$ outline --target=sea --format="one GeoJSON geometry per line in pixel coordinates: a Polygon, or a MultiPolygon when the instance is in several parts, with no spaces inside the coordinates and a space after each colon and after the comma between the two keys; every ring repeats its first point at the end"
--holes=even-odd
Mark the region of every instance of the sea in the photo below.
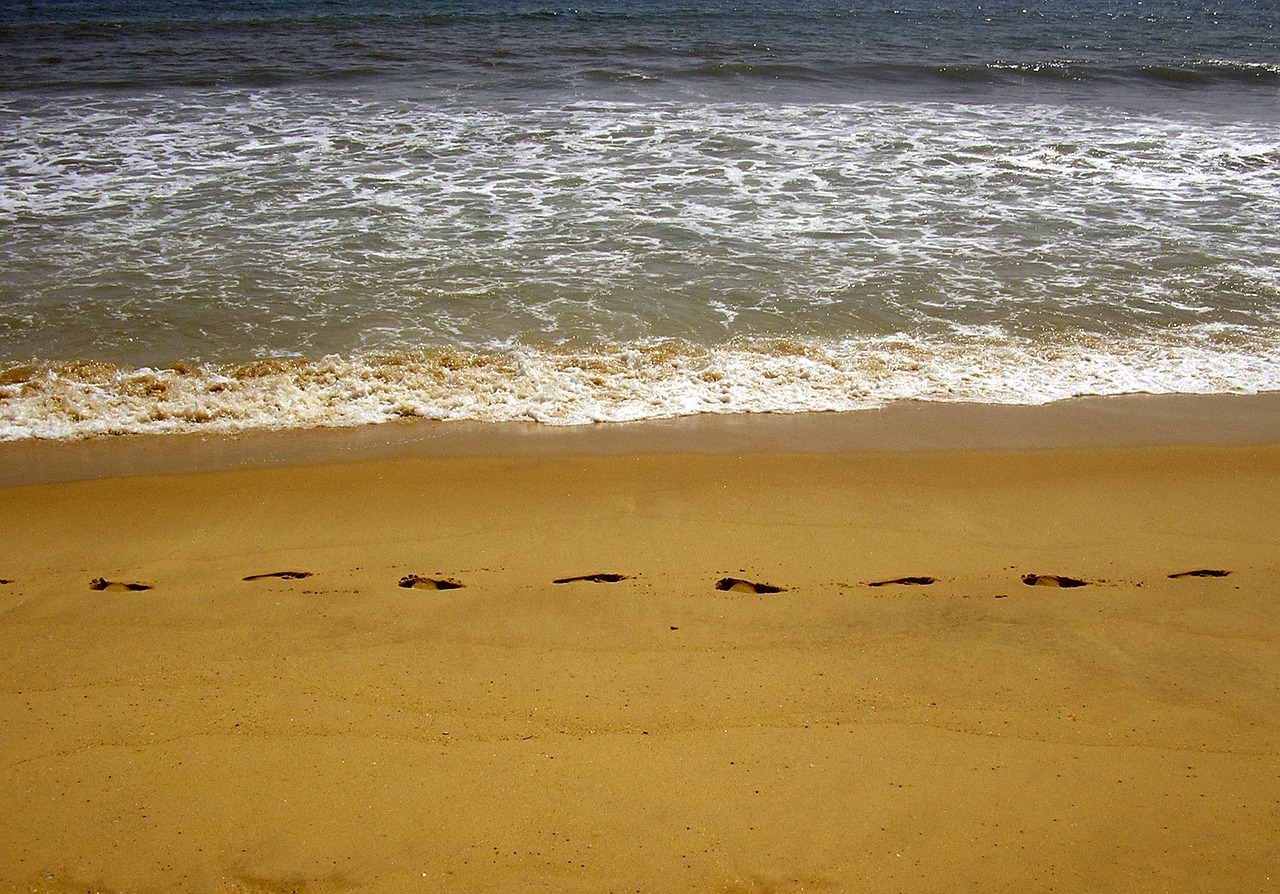
{"type": "Polygon", "coordinates": [[[1119,393],[1251,393],[1280,390],[1280,5],[1273,0],[133,0],[4,0],[0,5],[0,440],[367,425],[403,418],[579,425],[707,414],[850,412],[904,400],[1028,404],[1119,393]]]}

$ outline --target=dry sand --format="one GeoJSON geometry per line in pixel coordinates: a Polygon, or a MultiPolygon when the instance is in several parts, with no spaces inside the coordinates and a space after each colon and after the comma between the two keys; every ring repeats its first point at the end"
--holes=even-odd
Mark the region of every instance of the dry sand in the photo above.
{"type": "Polygon", "coordinates": [[[279,892],[1270,891],[1280,882],[1280,445],[1166,446],[926,452],[628,452],[384,457],[351,462],[116,478],[0,488],[0,890],[29,892],[279,892]],[[624,580],[552,581],[606,573],[624,580]],[[784,588],[760,594],[734,579],[784,588]],[[1047,575],[1086,582],[1063,589],[1047,575]],[[1169,578],[1198,569],[1230,574],[1169,578]]]}

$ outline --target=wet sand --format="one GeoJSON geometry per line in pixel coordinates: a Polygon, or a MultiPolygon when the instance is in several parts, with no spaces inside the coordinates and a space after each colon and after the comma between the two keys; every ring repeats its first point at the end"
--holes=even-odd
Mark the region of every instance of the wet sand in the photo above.
{"type": "Polygon", "coordinates": [[[1280,868],[1280,444],[1199,442],[1191,435],[1154,446],[1061,446],[1039,449],[786,449],[410,452],[346,461],[103,478],[0,488],[0,679],[0,888],[19,892],[636,891],[1243,891],[1275,888],[1280,868]]]}

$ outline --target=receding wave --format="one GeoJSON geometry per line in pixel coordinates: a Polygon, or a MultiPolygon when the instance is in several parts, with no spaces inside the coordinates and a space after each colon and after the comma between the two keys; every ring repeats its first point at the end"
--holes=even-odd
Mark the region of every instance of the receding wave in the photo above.
{"type": "Polygon", "coordinates": [[[98,435],[359,426],[406,418],[575,425],[708,414],[850,411],[877,407],[896,400],[1038,404],[1077,396],[1128,393],[1251,393],[1280,390],[1280,336],[1205,332],[1189,337],[1158,336],[1125,341],[1077,336],[1057,341],[1030,341],[975,336],[949,341],[895,337],[826,343],[789,341],[704,347],[675,343],[636,344],[585,349],[440,350],[408,352],[359,358],[267,359],[241,365],[201,365],[132,369],[96,362],[11,368],[0,375],[0,440],[85,438],[98,435]]]}

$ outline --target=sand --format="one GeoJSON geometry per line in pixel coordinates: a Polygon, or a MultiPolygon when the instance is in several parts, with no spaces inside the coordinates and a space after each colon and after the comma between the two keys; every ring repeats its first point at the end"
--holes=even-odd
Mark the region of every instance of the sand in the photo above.
{"type": "Polygon", "coordinates": [[[29,892],[297,892],[1268,891],[1280,886],[1280,451],[1278,443],[1167,444],[998,450],[761,450],[427,453],[35,484],[0,488],[0,890],[29,892]]]}

